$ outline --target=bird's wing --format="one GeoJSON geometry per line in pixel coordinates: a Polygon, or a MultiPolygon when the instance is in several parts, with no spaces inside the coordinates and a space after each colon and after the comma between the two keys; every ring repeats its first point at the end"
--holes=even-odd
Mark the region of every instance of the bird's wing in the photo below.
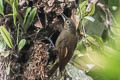
{"type": "Polygon", "coordinates": [[[64,64],[65,60],[65,56],[67,56],[68,52],[68,48],[67,47],[65,48],[60,48],[59,51],[60,55],[59,53],[59,66],[60,72],[65,68],[64,64]]]}
{"type": "Polygon", "coordinates": [[[58,38],[56,42],[56,47],[59,48],[64,48],[70,45],[71,40],[72,40],[69,34],[61,34],[58,38]]]}

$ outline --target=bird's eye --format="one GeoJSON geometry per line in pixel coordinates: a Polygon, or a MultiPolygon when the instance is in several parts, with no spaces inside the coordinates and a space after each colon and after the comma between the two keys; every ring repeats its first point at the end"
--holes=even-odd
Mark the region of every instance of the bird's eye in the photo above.
{"type": "Polygon", "coordinates": [[[68,24],[70,24],[70,21],[68,20],[65,22],[68,24]]]}

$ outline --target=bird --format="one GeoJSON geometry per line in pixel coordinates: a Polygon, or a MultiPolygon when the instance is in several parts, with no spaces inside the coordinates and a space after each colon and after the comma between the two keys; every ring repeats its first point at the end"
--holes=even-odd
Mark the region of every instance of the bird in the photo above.
{"type": "Polygon", "coordinates": [[[64,15],[64,13],[63,13],[59,15],[63,16],[62,17],[64,21],[64,25],[63,29],[57,39],[55,45],[55,47],[57,51],[57,59],[55,64],[52,68],[52,69],[48,71],[48,77],[51,77],[57,69],[58,67],[59,69],[59,70],[62,74],[62,72],[65,68],[65,67],[72,57],[77,44],[78,38],[77,37],[76,28],[74,22],[72,21],[73,20],[64,15]]]}

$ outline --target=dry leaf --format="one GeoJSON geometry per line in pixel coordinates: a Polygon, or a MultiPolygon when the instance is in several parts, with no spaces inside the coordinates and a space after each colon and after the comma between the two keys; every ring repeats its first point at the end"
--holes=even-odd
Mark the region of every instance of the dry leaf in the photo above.
{"type": "Polygon", "coordinates": [[[33,25],[37,27],[43,28],[42,23],[41,25],[41,21],[37,20],[39,21],[35,21],[37,22],[33,25]]]}
{"type": "Polygon", "coordinates": [[[69,0],[69,2],[72,2],[76,0],[74,0],[69,0]]]}
{"type": "Polygon", "coordinates": [[[46,6],[45,8],[44,6],[44,10],[46,13],[50,13],[48,12],[52,11],[53,7],[54,6],[50,7],[46,6]]]}
{"type": "Polygon", "coordinates": [[[56,0],[49,0],[48,3],[49,6],[52,6],[55,1],[56,0]]]}
{"type": "Polygon", "coordinates": [[[75,8],[72,12],[72,14],[71,18],[75,24],[76,28],[77,28],[79,24],[80,19],[81,18],[77,15],[76,10],[75,8]]]}
{"type": "Polygon", "coordinates": [[[60,2],[64,2],[64,0],[57,0],[60,2]]]}

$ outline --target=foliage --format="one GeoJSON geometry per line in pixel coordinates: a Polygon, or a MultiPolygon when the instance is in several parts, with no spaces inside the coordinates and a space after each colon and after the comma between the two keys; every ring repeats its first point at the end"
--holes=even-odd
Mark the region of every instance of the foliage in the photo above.
{"type": "Polygon", "coordinates": [[[95,12],[95,4],[91,3],[89,5],[88,0],[86,0],[82,2],[79,4],[78,10],[77,8],[78,15],[80,18],[81,19],[78,27],[79,28],[82,26],[80,25],[87,24],[85,23],[89,20],[94,22],[94,18],[92,16],[95,12]]]}
{"type": "Polygon", "coordinates": [[[0,52],[4,51],[6,48],[6,44],[2,36],[0,34],[0,52]]]}
{"type": "Polygon", "coordinates": [[[26,13],[24,18],[23,27],[25,31],[26,32],[32,23],[36,14],[37,10],[37,8],[34,8],[32,11],[31,8],[27,8],[26,13]]]}
{"type": "Polygon", "coordinates": [[[18,15],[18,0],[14,1],[16,2],[13,2],[12,6],[13,10],[13,18],[14,22],[13,20],[15,27],[16,25],[16,19],[18,15]]]}
{"type": "Polygon", "coordinates": [[[3,4],[3,0],[0,0],[0,15],[1,13],[4,17],[4,11],[3,13],[4,8],[3,4]]]}
{"type": "MultiPolygon", "coordinates": [[[[100,51],[101,55],[102,56],[98,56],[100,57],[96,59],[100,59],[98,60],[102,62],[98,62],[97,60],[94,60],[95,62],[102,65],[103,67],[104,68],[99,68],[97,65],[97,69],[94,69],[89,72],[89,75],[93,75],[91,76],[96,80],[96,79],[99,80],[107,80],[105,79],[110,80],[119,80],[120,71],[119,67],[120,67],[119,61],[120,63],[120,54],[119,49],[120,51],[119,47],[120,43],[119,38],[120,40],[120,36],[118,35],[120,30],[120,27],[116,27],[116,25],[114,25],[113,29],[112,27],[112,32],[111,36],[110,36],[108,41],[105,42],[103,48],[101,53],[100,51]],[[94,76],[99,76],[98,78],[94,76]]],[[[98,51],[96,51],[96,54],[100,52],[98,51]]]]}
{"type": "MultiPolygon", "coordinates": [[[[13,42],[18,45],[18,50],[20,51],[24,46],[26,42],[26,40],[25,39],[21,39],[19,35],[23,34],[20,32],[20,29],[21,25],[25,32],[26,33],[33,21],[37,11],[37,8],[35,8],[31,9],[31,7],[27,8],[26,13],[24,17],[24,20],[22,20],[22,16],[19,14],[18,5],[18,0],[5,0],[5,2],[7,2],[11,7],[13,12],[8,14],[5,14],[5,18],[6,17],[12,16],[13,18],[13,22],[15,27],[14,27],[17,31],[16,30],[17,35],[17,39],[16,42],[13,42]]],[[[10,48],[13,48],[13,46],[10,34],[9,33],[5,28],[5,27],[2,26],[0,29],[1,30],[1,34],[7,44],[10,48]]],[[[4,16],[3,10],[4,12],[3,0],[0,0],[0,14],[2,14],[4,16]]]]}
{"type": "Polygon", "coordinates": [[[0,35],[0,54],[5,57],[7,57],[10,53],[10,51],[8,49],[6,52],[6,43],[1,34],[0,35]]]}
{"type": "Polygon", "coordinates": [[[89,35],[91,36],[87,35],[88,36],[83,39],[83,40],[79,42],[77,48],[77,52],[78,50],[80,51],[79,54],[75,54],[73,60],[73,62],[70,62],[78,68],[80,69],[87,70],[88,72],[87,74],[91,76],[95,80],[119,80],[120,71],[119,67],[120,67],[119,61],[120,63],[120,51],[119,53],[120,49],[119,47],[120,43],[120,35],[119,37],[120,31],[120,27],[119,27],[120,25],[119,20],[120,22],[120,17],[119,12],[116,19],[117,20],[117,24],[116,22],[113,27],[112,26],[110,33],[109,31],[110,35],[108,37],[107,41],[104,42],[101,37],[99,37],[95,35],[89,35]],[[93,67],[91,68],[93,69],[89,69],[86,65],[88,64],[92,64],[95,66],[93,67]],[[85,43],[85,48],[80,48],[80,47],[84,45],[80,43],[83,42],[85,43]],[[84,50],[85,49],[85,51],[81,53],[81,50],[84,50]],[[84,53],[82,56],[78,56],[83,53],[84,53]],[[78,63],[75,62],[80,62],[78,63]],[[82,64],[82,68],[81,66],[82,64]]]}
{"type": "MultiPolygon", "coordinates": [[[[107,15],[106,13],[103,9],[98,8],[98,6],[94,6],[97,8],[96,12],[94,12],[94,15],[92,14],[93,15],[91,19],[87,19],[90,20],[86,22],[82,22],[82,26],[83,25],[89,26],[87,27],[85,28],[89,30],[91,28],[90,26],[93,26],[91,33],[86,33],[86,35],[82,40],[78,42],[77,47],[75,51],[74,57],[73,58],[71,62],[73,65],[80,69],[87,71],[87,74],[91,76],[95,80],[119,80],[120,71],[119,67],[120,67],[119,61],[120,63],[120,47],[119,49],[120,41],[120,35],[119,37],[120,31],[120,13],[119,11],[116,20],[112,14],[113,13],[114,13],[116,17],[116,13],[115,13],[119,8],[120,5],[118,4],[120,1],[120,0],[101,0],[101,1],[106,4],[104,6],[108,5],[110,10],[113,12],[111,13],[110,11],[107,15]],[[95,31],[96,34],[99,31],[103,32],[98,28],[101,26],[106,27],[108,26],[105,26],[110,24],[108,23],[104,24],[105,21],[109,21],[111,19],[107,19],[106,16],[112,18],[112,23],[114,23],[112,27],[108,32],[109,35],[105,36],[108,37],[106,41],[103,41],[101,34],[96,35],[95,33],[94,35],[92,31],[95,31]],[[93,21],[92,20],[92,18],[94,19],[93,23],[89,22],[89,21],[93,21]],[[99,11],[103,10],[103,13],[99,11]],[[92,65],[92,67],[91,67],[87,65],[92,65]],[[95,25],[90,25],[90,24],[94,24],[95,25]],[[116,8],[116,9],[114,8],[115,6],[116,8]],[[100,19],[101,17],[101,21],[100,19]],[[89,25],[85,25],[87,24],[89,25]],[[100,26],[99,25],[100,23],[100,26]],[[97,26],[99,27],[96,27],[97,26]]],[[[83,16],[82,13],[85,13],[85,9],[86,9],[84,5],[87,5],[87,0],[82,2],[81,1],[78,11],[78,16],[79,14],[80,18],[87,15],[84,14],[83,16]]],[[[103,28],[103,30],[105,29],[107,28],[103,28]]]]}
{"type": "Polygon", "coordinates": [[[4,40],[10,48],[13,48],[13,45],[11,37],[9,33],[5,28],[4,26],[0,26],[0,31],[2,36],[4,40]]]}
{"type": "Polygon", "coordinates": [[[79,4],[79,7],[78,7],[78,14],[82,18],[86,16],[90,16],[94,14],[95,11],[95,4],[92,3],[91,4],[88,4],[88,1],[86,0],[82,2],[79,4]],[[88,5],[89,5],[89,6],[88,5]],[[88,6],[88,7],[87,7],[88,6]],[[88,8],[88,9],[87,9],[88,8]]]}
{"type": "Polygon", "coordinates": [[[27,40],[23,39],[19,42],[18,46],[18,50],[21,51],[21,50],[24,46],[26,42],[26,41],[27,40]]]}
{"type": "Polygon", "coordinates": [[[18,0],[5,0],[9,5],[13,6],[14,2],[15,3],[15,7],[19,6],[18,5],[18,0]]]}

